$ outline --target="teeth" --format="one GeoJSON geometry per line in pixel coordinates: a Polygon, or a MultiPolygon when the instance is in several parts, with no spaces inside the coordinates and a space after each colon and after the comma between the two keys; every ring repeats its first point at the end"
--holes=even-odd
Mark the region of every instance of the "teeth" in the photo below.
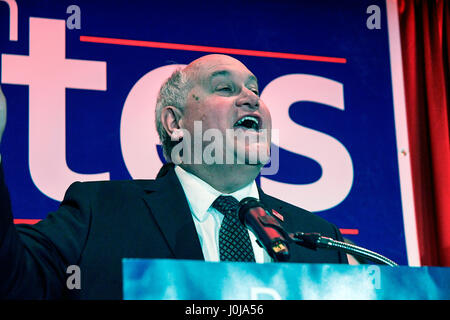
{"type": "Polygon", "coordinates": [[[258,119],[254,118],[256,117],[248,116],[246,116],[242,118],[235,124],[235,126],[239,126],[243,124],[246,120],[251,121],[255,123],[256,127],[259,127],[259,123],[258,119]]]}

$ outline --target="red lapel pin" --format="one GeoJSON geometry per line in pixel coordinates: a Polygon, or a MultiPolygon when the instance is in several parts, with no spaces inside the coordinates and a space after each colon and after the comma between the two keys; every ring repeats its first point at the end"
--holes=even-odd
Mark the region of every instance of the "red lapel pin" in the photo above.
{"type": "Polygon", "coordinates": [[[283,215],[282,215],[278,212],[276,210],[272,209],[272,214],[279,219],[279,220],[284,221],[284,219],[283,215]]]}

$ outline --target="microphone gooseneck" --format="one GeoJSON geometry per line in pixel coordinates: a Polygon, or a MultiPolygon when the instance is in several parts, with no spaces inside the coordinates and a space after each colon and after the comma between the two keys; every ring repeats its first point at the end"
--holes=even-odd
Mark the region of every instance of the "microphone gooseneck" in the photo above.
{"type": "Polygon", "coordinates": [[[318,233],[310,233],[296,232],[298,233],[291,234],[290,237],[294,242],[305,247],[316,250],[317,248],[332,249],[345,252],[346,253],[364,258],[376,262],[380,264],[384,264],[390,266],[398,266],[398,264],[391,260],[377,253],[367,249],[351,244],[340,241],[335,240],[331,238],[322,236],[318,233]]]}

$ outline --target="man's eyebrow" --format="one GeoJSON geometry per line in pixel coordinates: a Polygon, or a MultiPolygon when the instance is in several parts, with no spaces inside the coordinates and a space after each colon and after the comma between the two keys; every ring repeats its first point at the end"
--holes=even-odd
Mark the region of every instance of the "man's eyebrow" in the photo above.
{"type": "Polygon", "coordinates": [[[230,76],[230,72],[226,70],[219,70],[214,72],[210,75],[210,79],[213,79],[214,77],[221,76],[230,76]]]}
{"type": "MultiPolygon", "coordinates": [[[[212,80],[212,79],[216,77],[221,76],[229,77],[232,74],[227,70],[219,70],[212,73],[211,74],[209,78],[212,80]]],[[[250,74],[246,82],[247,83],[251,82],[255,82],[258,83],[257,77],[252,74],[250,74]]]]}

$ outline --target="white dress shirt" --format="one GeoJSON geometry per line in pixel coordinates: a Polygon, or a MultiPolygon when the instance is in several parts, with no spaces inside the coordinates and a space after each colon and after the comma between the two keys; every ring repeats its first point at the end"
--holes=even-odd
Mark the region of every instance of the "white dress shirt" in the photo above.
{"type": "MultiPolygon", "coordinates": [[[[223,214],[210,206],[220,195],[224,195],[196,176],[186,171],[179,166],[175,166],[175,172],[184,190],[192,215],[195,226],[198,234],[204,257],[206,261],[220,261],[219,250],[219,231],[223,218],[223,214]]],[[[255,262],[260,263],[271,262],[272,260],[268,254],[256,241],[256,237],[250,229],[249,234],[255,257],[255,262]]],[[[255,181],[241,189],[228,195],[232,196],[239,201],[246,197],[253,197],[259,200],[259,193],[255,181]]]]}

